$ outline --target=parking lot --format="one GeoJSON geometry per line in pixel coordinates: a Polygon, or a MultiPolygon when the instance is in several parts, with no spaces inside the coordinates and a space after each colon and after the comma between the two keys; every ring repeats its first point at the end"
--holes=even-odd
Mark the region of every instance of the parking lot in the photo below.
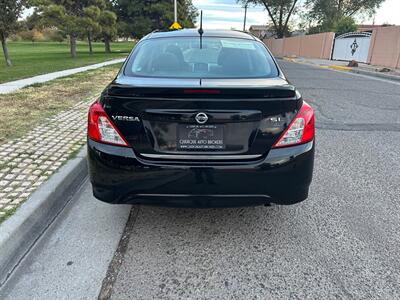
{"type": "Polygon", "coordinates": [[[316,111],[316,156],[314,178],[308,200],[298,205],[225,209],[188,209],[149,207],[136,207],[124,206],[111,206],[98,202],[91,196],[89,182],[85,182],[68,206],[42,237],[16,270],[0,293],[0,298],[17,299],[88,299],[96,298],[103,286],[103,296],[110,290],[112,299],[206,299],[295,299],[314,298],[398,299],[400,295],[400,201],[400,84],[393,82],[283,61],[278,61],[286,74],[316,111]],[[125,237],[118,247],[121,235],[125,237]],[[112,268],[108,267],[114,256],[112,268]],[[105,282],[106,270],[110,272],[105,282]]]}

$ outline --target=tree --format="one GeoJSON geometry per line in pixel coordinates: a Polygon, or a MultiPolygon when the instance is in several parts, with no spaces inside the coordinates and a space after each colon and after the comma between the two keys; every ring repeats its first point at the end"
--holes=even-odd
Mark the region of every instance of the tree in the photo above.
{"type": "Polygon", "coordinates": [[[82,27],[87,31],[87,35],[89,46],[90,53],[92,53],[92,38],[96,36],[100,36],[103,40],[105,44],[105,52],[111,52],[111,42],[117,34],[117,18],[116,14],[112,11],[113,7],[111,2],[104,0],[95,0],[91,6],[84,8],[84,15],[82,27]]]}
{"type": "Polygon", "coordinates": [[[39,15],[34,11],[31,15],[27,16],[28,17],[24,20],[19,22],[23,22],[24,23],[24,27],[28,30],[37,29],[43,29],[43,25],[41,21],[42,21],[40,15],[39,15]]]}
{"type": "Polygon", "coordinates": [[[14,32],[18,25],[18,19],[21,15],[25,5],[25,0],[0,0],[0,38],[2,46],[3,52],[7,66],[12,66],[11,60],[9,56],[6,39],[13,32],[14,32]]]}
{"type": "Polygon", "coordinates": [[[126,39],[127,40],[132,37],[132,33],[130,24],[126,22],[122,21],[118,19],[117,20],[117,34],[118,36],[126,39]]]}
{"type": "Polygon", "coordinates": [[[352,17],[358,14],[372,14],[380,5],[380,4],[386,0],[307,0],[306,5],[310,10],[308,15],[308,19],[311,20],[318,25],[322,25],[325,24],[325,27],[331,27],[340,20],[346,17],[352,17]]]}
{"type": "MultiPolygon", "coordinates": [[[[174,8],[172,0],[115,0],[114,11],[116,12],[118,19],[118,28],[120,36],[129,37],[140,38],[149,33],[157,29],[168,29],[174,20],[174,8]]],[[[193,5],[191,0],[178,0],[178,22],[185,28],[189,28],[193,27],[198,14],[197,10],[193,5]]]]}
{"type": "Polygon", "coordinates": [[[338,20],[330,20],[326,21],[319,25],[312,27],[308,30],[308,34],[313,34],[325,32],[335,32],[337,36],[345,33],[358,31],[357,30],[358,27],[355,21],[352,17],[343,17],[338,20]]]}
{"type": "Polygon", "coordinates": [[[340,35],[346,33],[353,32],[357,31],[357,25],[355,21],[352,17],[343,17],[337,21],[334,28],[334,32],[338,35],[340,35]]]}
{"type": "Polygon", "coordinates": [[[101,13],[101,11],[99,7],[93,5],[86,8],[84,8],[84,17],[82,21],[82,25],[86,30],[89,48],[89,53],[92,54],[93,52],[92,41],[93,37],[101,32],[101,27],[99,21],[101,13]]]}
{"type": "Polygon", "coordinates": [[[193,28],[195,25],[195,20],[196,20],[198,16],[198,12],[197,8],[193,5],[192,0],[178,0],[178,20],[184,28],[193,28]]]}
{"type": "Polygon", "coordinates": [[[294,13],[299,0],[238,0],[238,2],[245,4],[252,4],[264,6],[267,11],[270,18],[272,22],[274,30],[278,39],[288,35],[288,25],[290,19],[294,13]]]}
{"type": "Polygon", "coordinates": [[[111,41],[115,36],[117,32],[116,24],[117,18],[116,14],[113,12],[105,10],[101,14],[99,20],[101,28],[101,32],[105,45],[105,50],[106,54],[111,52],[111,48],[110,43],[111,41]]]}
{"type": "Polygon", "coordinates": [[[77,54],[76,41],[81,28],[80,24],[81,24],[79,16],[72,14],[71,11],[68,11],[65,6],[61,5],[53,4],[43,8],[43,17],[45,21],[48,25],[56,26],[68,34],[69,38],[70,46],[70,51],[71,57],[75,58],[77,54]]]}
{"type": "Polygon", "coordinates": [[[43,28],[42,32],[44,37],[44,40],[49,41],[53,41],[61,43],[66,39],[66,35],[57,28],[53,27],[46,27],[48,28],[43,28]]]}
{"type": "Polygon", "coordinates": [[[36,40],[40,40],[62,42],[67,38],[67,35],[56,26],[52,25],[48,26],[36,9],[32,14],[29,15],[26,19],[19,21],[21,30],[18,31],[18,35],[23,36],[27,34],[23,31],[26,30],[32,31],[33,30],[39,31],[43,35],[36,38],[36,40]]]}
{"type": "Polygon", "coordinates": [[[87,17],[85,14],[85,9],[91,6],[103,5],[104,0],[30,0],[35,5],[37,14],[40,15],[45,25],[55,26],[68,34],[70,42],[70,52],[72,57],[76,57],[76,45],[77,37],[84,32],[87,32],[84,26],[84,22],[87,17]]]}

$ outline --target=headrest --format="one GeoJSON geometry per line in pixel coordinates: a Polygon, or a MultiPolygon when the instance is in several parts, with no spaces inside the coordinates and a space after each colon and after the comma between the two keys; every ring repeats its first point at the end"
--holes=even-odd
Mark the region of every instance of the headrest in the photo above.
{"type": "Polygon", "coordinates": [[[152,65],[154,71],[162,71],[164,72],[177,71],[181,69],[181,65],[178,59],[174,54],[168,53],[162,53],[162,54],[155,58],[152,65]]]}

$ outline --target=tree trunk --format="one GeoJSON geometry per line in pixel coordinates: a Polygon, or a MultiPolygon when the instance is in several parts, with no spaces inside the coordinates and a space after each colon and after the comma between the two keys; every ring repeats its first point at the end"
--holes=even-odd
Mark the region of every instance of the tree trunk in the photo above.
{"type": "Polygon", "coordinates": [[[279,29],[278,31],[278,26],[273,14],[272,13],[271,8],[270,10],[269,4],[265,1],[267,0],[261,0],[263,3],[273,23],[274,28],[277,34],[277,37],[280,38],[278,33],[279,29]]]}
{"type": "Polygon", "coordinates": [[[279,32],[283,34],[284,34],[283,23],[283,15],[284,11],[283,4],[280,5],[279,14],[279,19],[278,24],[279,32]]]}
{"type": "Polygon", "coordinates": [[[6,42],[6,39],[3,33],[0,33],[0,37],[2,46],[5,59],[7,66],[12,66],[12,65],[11,61],[9,57],[8,50],[6,42]]]}
{"type": "Polygon", "coordinates": [[[89,52],[91,56],[93,54],[92,41],[91,34],[92,33],[88,32],[88,36],[89,52]]]}
{"type": "Polygon", "coordinates": [[[104,38],[105,47],[105,51],[106,53],[110,53],[111,51],[110,40],[106,35],[104,38]]]}
{"type": "Polygon", "coordinates": [[[335,16],[335,17],[339,19],[342,15],[342,1],[340,0],[338,1],[337,12],[335,16]]]}
{"type": "Polygon", "coordinates": [[[287,31],[288,23],[291,16],[293,12],[298,0],[295,0],[293,3],[292,7],[291,8],[288,13],[284,26],[284,30],[283,28],[284,34],[287,31]]]}
{"type": "Polygon", "coordinates": [[[71,57],[74,58],[76,57],[76,35],[74,34],[70,34],[70,49],[71,57]]]}

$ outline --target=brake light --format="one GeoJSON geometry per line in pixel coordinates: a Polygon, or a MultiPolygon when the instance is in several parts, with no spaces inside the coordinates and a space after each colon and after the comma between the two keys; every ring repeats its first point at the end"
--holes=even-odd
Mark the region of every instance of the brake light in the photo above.
{"type": "Polygon", "coordinates": [[[220,94],[221,91],[220,90],[208,89],[186,89],[182,92],[185,94],[220,94]]]}
{"type": "Polygon", "coordinates": [[[303,104],[299,111],[288,127],[279,139],[274,145],[273,148],[277,148],[291,146],[306,143],[312,141],[314,138],[315,129],[314,126],[314,112],[311,106],[307,103],[303,101],[303,104]]]}
{"type": "Polygon", "coordinates": [[[100,104],[96,101],[90,106],[88,116],[88,137],[93,140],[98,142],[115,145],[128,147],[129,145],[109,118],[105,112],[100,104]]]}

